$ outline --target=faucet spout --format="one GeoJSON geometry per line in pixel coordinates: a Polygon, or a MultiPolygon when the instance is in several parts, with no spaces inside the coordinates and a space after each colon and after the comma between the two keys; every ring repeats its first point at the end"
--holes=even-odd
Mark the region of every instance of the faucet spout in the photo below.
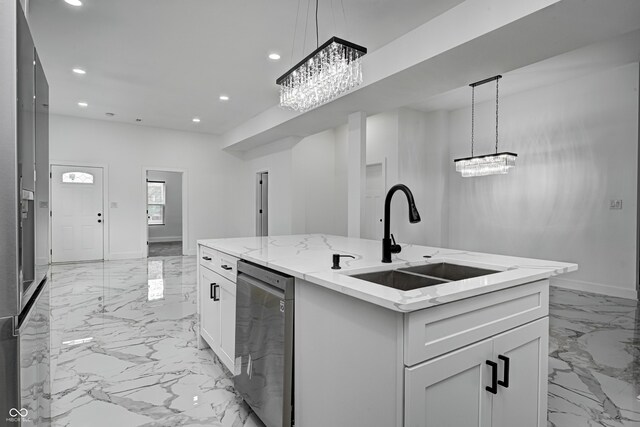
{"type": "Polygon", "coordinates": [[[384,235],[382,241],[382,263],[391,263],[391,253],[399,253],[401,250],[400,245],[395,244],[395,240],[392,244],[392,236],[390,232],[390,208],[393,195],[398,191],[402,191],[405,195],[407,199],[409,207],[409,223],[417,223],[421,221],[419,213],[416,207],[413,195],[409,188],[403,184],[396,184],[388,192],[385,199],[384,216],[384,235]]]}

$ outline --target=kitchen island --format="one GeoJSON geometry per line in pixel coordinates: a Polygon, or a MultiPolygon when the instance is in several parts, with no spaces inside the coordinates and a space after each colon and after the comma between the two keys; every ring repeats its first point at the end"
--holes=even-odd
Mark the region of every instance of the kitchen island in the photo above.
{"type": "Polygon", "coordinates": [[[294,400],[296,426],[348,426],[542,426],[546,425],[546,409],[549,277],[577,270],[574,264],[413,245],[402,245],[402,252],[394,256],[391,264],[381,263],[381,243],[377,241],[317,234],[307,235],[200,240],[198,256],[200,334],[231,371],[235,372],[235,280],[240,259],[295,277],[294,400]],[[410,290],[395,289],[352,276],[415,267],[428,264],[454,265],[493,271],[487,274],[410,290]],[[332,254],[354,256],[341,260],[342,270],[332,270],[332,254]]]}

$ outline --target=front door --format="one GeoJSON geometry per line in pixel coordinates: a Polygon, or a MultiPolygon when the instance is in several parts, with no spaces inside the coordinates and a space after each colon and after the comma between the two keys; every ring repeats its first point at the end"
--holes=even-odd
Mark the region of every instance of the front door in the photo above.
{"type": "Polygon", "coordinates": [[[103,260],[104,219],[103,202],[103,168],[52,165],[51,189],[52,243],[52,262],[66,262],[96,260],[103,260]]]}

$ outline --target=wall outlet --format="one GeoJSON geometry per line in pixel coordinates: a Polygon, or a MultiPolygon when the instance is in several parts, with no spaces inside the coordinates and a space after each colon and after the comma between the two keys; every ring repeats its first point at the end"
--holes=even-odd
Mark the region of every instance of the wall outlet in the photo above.
{"type": "Polygon", "coordinates": [[[622,200],[610,200],[610,209],[613,210],[621,210],[622,208],[622,200]]]}

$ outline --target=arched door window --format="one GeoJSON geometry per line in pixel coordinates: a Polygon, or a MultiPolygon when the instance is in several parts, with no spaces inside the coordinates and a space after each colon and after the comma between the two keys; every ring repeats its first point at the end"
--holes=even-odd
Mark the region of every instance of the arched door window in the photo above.
{"type": "Polygon", "coordinates": [[[73,172],[69,172],[63,173],[62,178],[62,182],[65,183],[90,184],[94,184],[94,177],[92,174],[84,172],[75,171],[73,172]]]}

